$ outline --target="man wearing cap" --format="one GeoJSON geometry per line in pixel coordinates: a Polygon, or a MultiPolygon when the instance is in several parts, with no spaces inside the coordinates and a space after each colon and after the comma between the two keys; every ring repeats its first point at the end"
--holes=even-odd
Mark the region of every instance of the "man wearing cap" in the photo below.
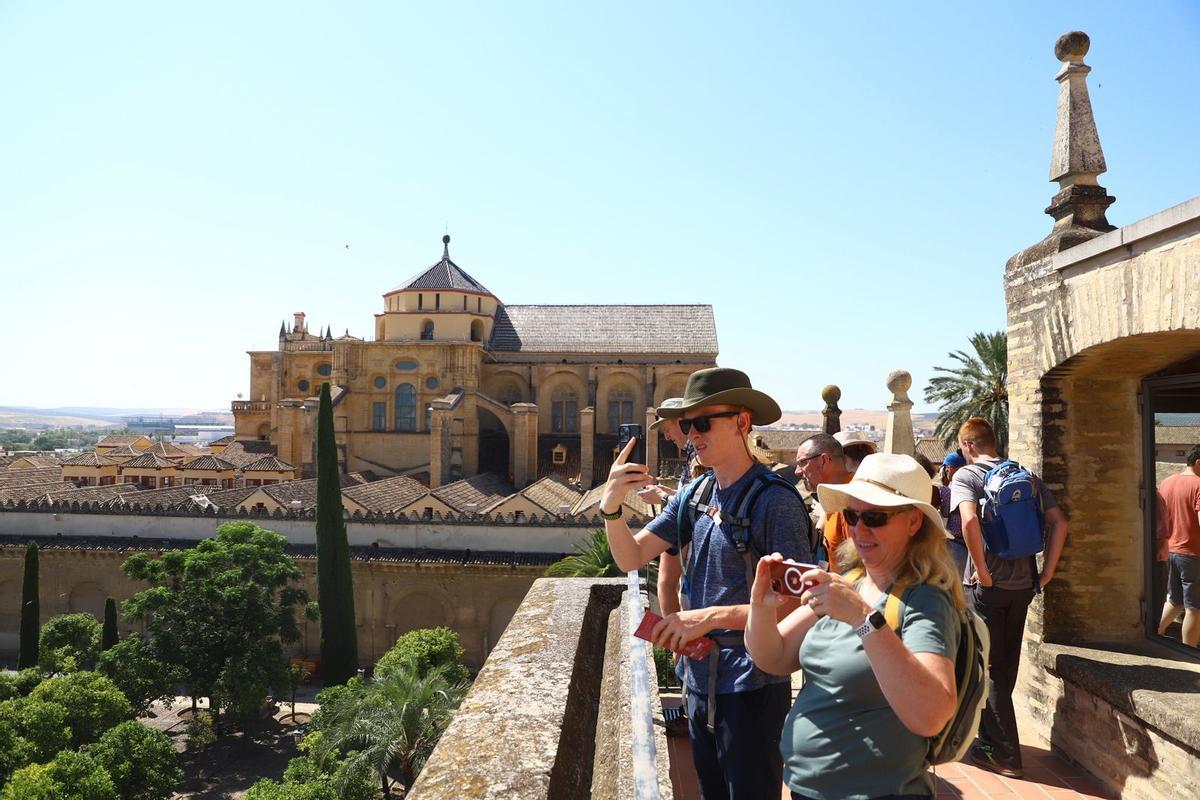
{"type": "Polygon", "coordinates": [[[945,527],[950,536],[947,543],[964,580],[970,577],[965,574],[968,553],[962,532],[961,512],[952,506],[950,484],[956,472],[967,464],[963,456],[959,451],[952,451],[945,456],[942,465],[941,486],[939,487],[940,507],[945,520],[945,527]]]}
{"type": "Polygon", "coordinates": [[[795,489],[752,458],[746,438],[753,424],[766,425],[782,416],[778,405],[768,395],[753,389],[746,374],[729,368],[710,368],[691,374],[677,418],[700,463],[713,471],[715,484],[708,502],[697,517],[690,503],[681,508],[682,491],[669,500],[662,513],[634,535],[621,517],[621,504],[627,493],[653,483],[645,465],[625,463],[634,445],[627,446],[612,466],[600,506],[613,558],[622,570],[638,569],[691,534],[684,592],[685,610],[665,616],[652,633],[655,643],[676,651],[699,637],[708,636],[718,642],[709,660],[680,659],[678,670],[685,684],[693,757],[703,796],[708,800],[780,797],[783,765],[778,742],[791,697],[789,677],[768,675],[755,667],[746,651],[742,633],[746,624],[755,557],[775,552],[800,562],[810,562],[808,513],[795,489]],[[743,518],[736,516],[742,501],[757,481],[763,484],[756,501],[743,518]]]}
{"type": "MultiPolygon", "coordinates": [[[[854,475],[846,469],[843,447],[834,435],[820,433],[802,442],[797,452],[795,473],[802,481],[806,489],[816,497],[817,487],[821,484],[848,484],[854,475]]],[[[836,551],[851,533],[841,511],[828,514],[821,510],[819,521],[822,531],[830,572],[838,572],[836,551]]]]}

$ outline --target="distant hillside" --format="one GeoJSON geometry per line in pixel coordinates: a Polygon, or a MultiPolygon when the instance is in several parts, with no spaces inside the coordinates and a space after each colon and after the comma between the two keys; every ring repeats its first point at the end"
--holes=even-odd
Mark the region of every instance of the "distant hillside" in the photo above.
{"type": "Polygon", "coordinates": [[[43,408],[0,406],[0,428],[47,427],[68,427],[73,426],[96,427],[124,427],[124,417],[144,416],[149,417],[167,417],[182,421],[192,416],[199,415],[232,424],[232,415],[227,411],[205,411],[193,409],[138,409],[91,407],[75,407],[43,408]]]}
{"type": "MultiPolygon", "coordinates": [[[[841,423],[844,428],[853,425],[872,425],[881,430],[886,428],[888,412],[884,410],[847,409],[842,412],[841,423]]],[[[818,411],[784,411],[781,420],[773,426],[789,425],[813,425],[820,426],[823,422],[822,413],[818,411]]],[[[913,415],[914,428],[932,428],[936,421],[937,413],[925,413],[913,415]]]]}

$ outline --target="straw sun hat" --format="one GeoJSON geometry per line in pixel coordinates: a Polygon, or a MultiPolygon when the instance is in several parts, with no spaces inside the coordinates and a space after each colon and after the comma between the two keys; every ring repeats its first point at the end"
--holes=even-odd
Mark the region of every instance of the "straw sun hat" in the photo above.
{"type": "Polygon", "coordinates": [[[927,473],[915,459],[908,455],[875,453],[865,456],[849,484],[820,484],[817,489],[820,504],[827,514],[847,509],[851,497],[869,505],[885,508],[910,505],[921,510],[928,522],[944,536],[945,530],[939,513],[930,503],[930,479],[927,473]]]}

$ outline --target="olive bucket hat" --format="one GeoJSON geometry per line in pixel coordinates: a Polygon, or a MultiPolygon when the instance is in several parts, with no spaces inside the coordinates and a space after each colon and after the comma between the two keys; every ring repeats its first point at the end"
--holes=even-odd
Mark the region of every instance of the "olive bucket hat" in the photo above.
{"type": "Polygon", "coordinates": [[[679,415],[692,408],[710,405],[732,405],[741,406],[751,411],[753,425],[767,425],[779,420],[782,415],[780,407],[771,397],[752,387],[749,377],[742,371],[730,368],[713,367],[697,371],[689,375],[682,403],[678,410],[679,415]]]}

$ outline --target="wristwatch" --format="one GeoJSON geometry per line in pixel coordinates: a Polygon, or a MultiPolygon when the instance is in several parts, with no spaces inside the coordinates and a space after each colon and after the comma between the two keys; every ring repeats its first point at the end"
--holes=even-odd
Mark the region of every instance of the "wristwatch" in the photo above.
{"type": "Polygon", "coordinates": [[[873,610],[866,618],[863,623],[854,629],[854,633],[862,640],[872,633],[884,627],[886,623],[884,615],[878,610],[873,610]]]}
{"type": "Polygon", "coordinates": [[[602,507],[598,507],[598,510],[601,517],[606,520],[613,521],[621,519],[623,514],[623,506],[619,506],[617,510],[611,513],[605,512],[602,507]]]}

